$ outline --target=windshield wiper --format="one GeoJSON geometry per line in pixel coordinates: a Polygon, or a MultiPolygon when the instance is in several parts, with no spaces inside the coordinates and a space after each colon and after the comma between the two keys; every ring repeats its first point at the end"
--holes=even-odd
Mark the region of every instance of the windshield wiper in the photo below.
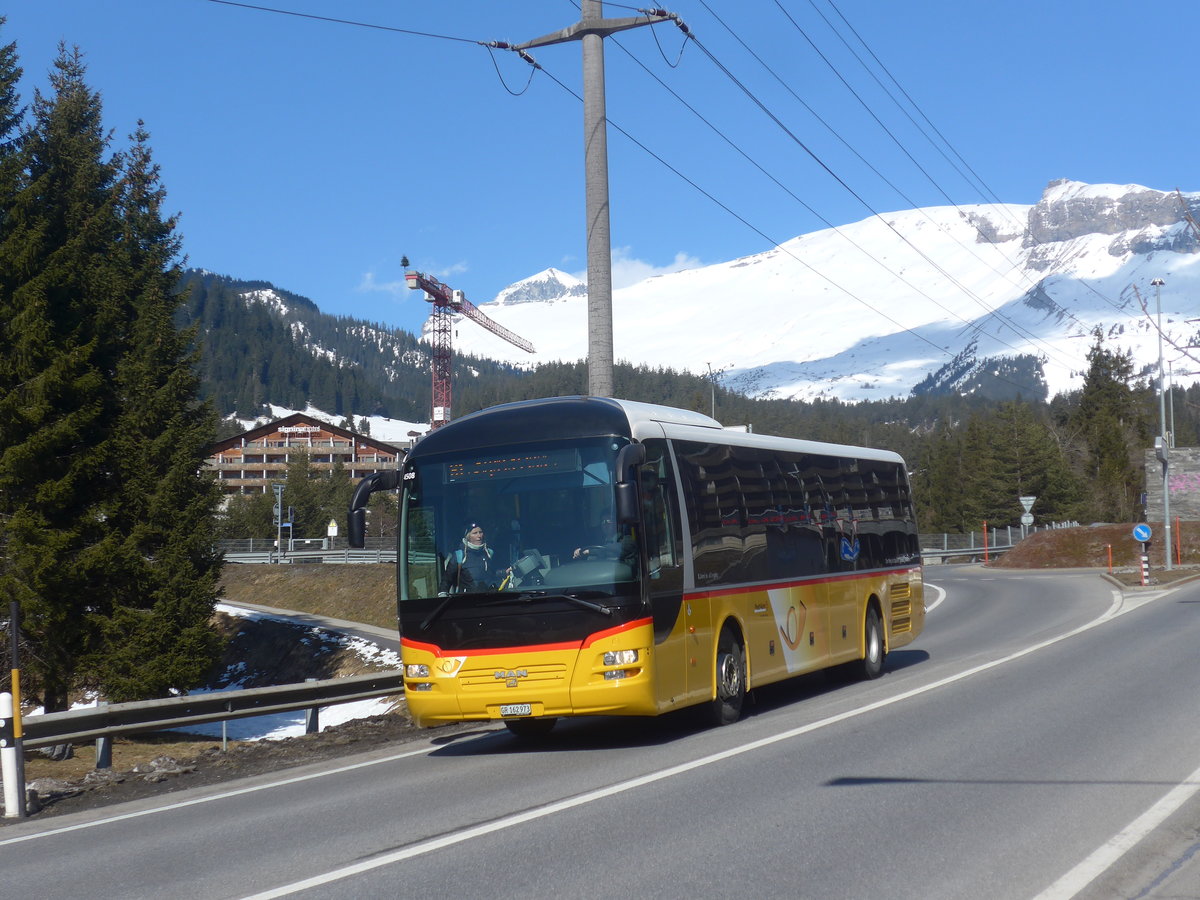
{"type": "Polygon", "coordinates": [[[429,614],[418,626],[421,631],[427,630],[430,625],[442,614],[457,595],[452,594],[448,594],[429,614]]]}
{"type": "Polygon", "coordinates": [[[529,591],[516,595],[511,599],[522,602],[531,602],[535,600],[563,600],[608,616],[612,616],[614,608],[579,596],[570,594],[555,594],[529,591]]]}
{"type": "MultiPolygon", "coordinates": [[[[536,600],[563,600],[610,617],[614,613],[614,608],[577,595],[567,594],[556,594],[533,591],[527,591],[520,593],[510,593],[506,592],[476,595],[476,600],[490,603],[521,602],[527,603],[536,600]]],[[[427,630],[431,624],[443,614],[453,600],[467,595],[459,594],[451,594],[441,600],[418,626],[421,631],[427,630]]]]}

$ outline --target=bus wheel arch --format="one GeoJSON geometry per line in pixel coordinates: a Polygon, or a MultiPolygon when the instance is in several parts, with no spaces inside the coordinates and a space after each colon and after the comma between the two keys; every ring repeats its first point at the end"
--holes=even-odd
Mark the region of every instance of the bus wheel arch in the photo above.
{"type": "Polygon", "coordinates": [[[742,630],[736,620],[731,618],[722,623],[715,649],[715,695],[709,702],[709,719],[713,725],[727,725],[738,721],[741,715],[747,691],[747,668],[745,642],[742,630]]]}

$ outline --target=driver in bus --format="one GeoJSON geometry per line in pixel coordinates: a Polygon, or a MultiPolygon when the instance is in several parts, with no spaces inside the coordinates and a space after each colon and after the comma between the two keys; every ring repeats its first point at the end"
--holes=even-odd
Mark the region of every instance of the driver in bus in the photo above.
{"type": "Polygon", "coordinates": [[[584,546],[576,548],[572,555],[572,559],[598,559],[615,560],[627,566],[634,567],[637,557],[637,544],[630,534],[618,534],[616,523],[612,515],[606,515],[601,522],[603,537],[602,543],[594,546],[584,546]]]}
{"type": "Polygon", "coordinates": [[[493,551],[487,546],[483,526],[470,520],[466,525],[460,548],[456,549],[447,559],[442,579],[441,596],[473,590],[496,590],[506,571],[497,567],[493,560],[493,551]]]}

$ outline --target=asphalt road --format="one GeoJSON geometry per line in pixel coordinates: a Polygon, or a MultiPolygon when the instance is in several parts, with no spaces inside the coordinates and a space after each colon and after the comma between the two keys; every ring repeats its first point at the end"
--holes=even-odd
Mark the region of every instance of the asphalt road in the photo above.
{"type": "Polygon", "coordinates": [[[914,646],[892,653],[883,679],[843,685],[819,675],[758,691],[745,719],[731,727],[701,731],[682,718],[562,722],[548,743],[531,748],[492,728],[313,767],[86,813],[7,825],[0,834],[0,879],[4,896],[75,897],[636,897],[939,898],[1200,897],[1200,732],[1196,717],[1200,685],[1200,584],[1124,595],[1095,573],[1050,574],[930,567],[927,630],[914,646]]]}

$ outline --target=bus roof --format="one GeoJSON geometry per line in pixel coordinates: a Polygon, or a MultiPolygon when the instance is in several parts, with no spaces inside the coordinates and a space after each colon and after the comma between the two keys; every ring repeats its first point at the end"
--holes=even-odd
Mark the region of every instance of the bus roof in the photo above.
{"type": "Polygon", "coordinates": [[[435,453],[453,447],[472,448],[513,443],[515,434],[522,440],[537,440],[562,436],[563,432],[592,435],[613,434],[640,440],[655,437],[720,443],[729,445],[887,461],[904,464],[900,455],[891,451],[758,434],[746,430],[727,428],[714,418],[699,412],[630,400],[582,396],[569,396],[520,401],[487,408],[470,414],[424,436],[413,448],[413,454],[435,453]]]}

